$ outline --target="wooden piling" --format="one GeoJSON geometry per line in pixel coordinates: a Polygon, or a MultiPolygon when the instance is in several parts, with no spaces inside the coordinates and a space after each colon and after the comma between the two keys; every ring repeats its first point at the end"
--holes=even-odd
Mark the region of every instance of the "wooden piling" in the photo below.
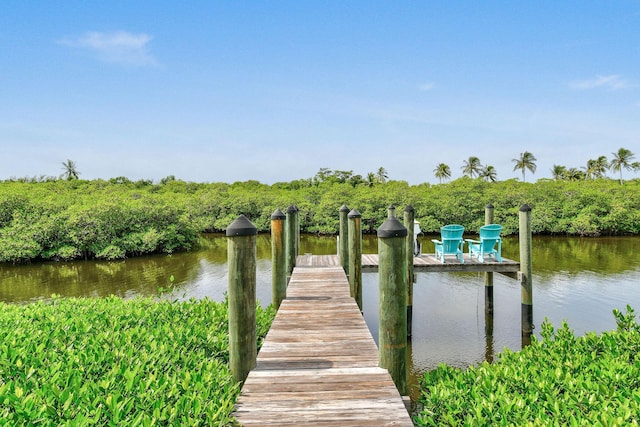
{"type": "Polygon", "coordinates": [[[229,362],[231,371],[237,382],[244,382],[250,370],[256,366],[257,349],[256,334],[256,243],[257,229],[244,215],[240,215],[235,221],[230,224],[226,231],[228,239],[228,290],[229,312],[229,362]]]}
{"type": "Polygon", "coordinates": [[[339,215],[339,241],[338,254],[340,259],[340,263],[345,272],[348,277],[349,275],[349,248],[348,219],[349,209],[345,204],[340,208],[339,215]]]}
{"type": "Polygon", "coordinates": [[[272,263],[272,304],[278,309],[283,299],[286,298],[287,276],[286,264],[285,241],[285,230],[284,226],[286,215],[278,208],[271,216],[271,241],[272,263]]]}
{"type": "Polygon", "coordinates": [[[413,285],[415,280],[414,271],[414,241],[415,237],[414,232],[415,210],[412,205],[407,205],[404,211],[404,225],[407,230],[407,237],[405,238],[406,254],[407,284],[407,300],[406,304],[407,320],[407,337],[412,337],[412,323],[413,301],[413,285]]]}
{"type": "Polygon", "coordinates": [[[406,309],[407,293],[407,279],[405,239],[407,235],[407,229],[394,217],[390,217],[377,229],[379,258],[379,354],[380,366],[387,369],[394,381],[399,392],[403,395],[407,395],[407,313],[406,309]]]}
{"type": "MultiPolygon", "coordinates": [[[[494,309],[493,285],[494,285],[494,272],[485,272],[485,310],[486,314],[492,314],[494,309]]],[[[485,225],[493,224],[494,220],[494,206],[490,203],[485,206],[485,225]]]]}
{"type": "Polygon", "coordinates": [[[533,320],[532,287],[532,241],[531,218],[531,207],[525,203],[519,210],[519,239],[520,255],[521,277],[521,299],[522,321],[522,332],[523,336],[530,336],[534,329],[533,320]]]}
{"type": "Polygon", "coordinates": [[[351,297],[355,299],[360,310],[363,311],[362,292],[362,237],[361,214],[354,208],[348,215],[348,269],[349,273],[348,277],[350,286],[351,297]]]}
{"type": "Polygon", "coordinates": [[[296,258],[300,253],[300,220],[299,209],[296,205],[292,205],[295,210],[294,214],[295,222],[295,241],[294,239],[295,247],[295,254],[296,258]]]}
{"type": "Polygon", "coordinates": [[[286,270],[287,282],[294,269],[297,255],[296,250],[297,230],[296,232],[297,221],[296,217],[297,209],[292,205],[287,208],[285,216],[286,216],[285,233],[286,270]]]}

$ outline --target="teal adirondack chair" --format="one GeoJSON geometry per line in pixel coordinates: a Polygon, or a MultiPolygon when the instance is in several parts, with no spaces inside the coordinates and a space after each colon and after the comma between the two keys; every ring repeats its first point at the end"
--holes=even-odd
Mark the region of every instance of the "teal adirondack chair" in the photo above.
{"type": "Polygon", "coordinates": [[[456,224],[452,224],[441,227],[441,240],[432,239],[432,241],[435,245],[436,259],[443,263],[445,262],[445,256],[450,255],[454,255],[462,263],[464,263],[463,251],[464,243],[463,237],[464,227],[456,224]]]}
{"type": "Polygon", "coordinates": [[[497,262],[502,262],[501,253],[501,249],[502,241],[500,236],[502,228],[502,226],[498,224],[491,224],[480,227],[479,240],[470,239],[466,239],[469,249],[470,258],[476,257],[477,261],[484,262],[485,257],[493,257],[497,262]]]}

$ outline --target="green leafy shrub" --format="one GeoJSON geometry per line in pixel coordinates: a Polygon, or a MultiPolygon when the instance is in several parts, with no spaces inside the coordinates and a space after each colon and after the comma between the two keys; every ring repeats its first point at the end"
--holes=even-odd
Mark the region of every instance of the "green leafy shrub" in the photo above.
{"type": "Polygon", "coordinates": [[[614,310],[619,329],[599,335],[591,333],[577,339],[565,322],[557,331],[546,320],[542,326],[542,341],[534,340],[532,344],[519,352],[505,351],[494,364],[485,363],[463,370],[444,365],[424,375],[421,381],[422,393],[420,400],[421,409],[414,418],[415,424],[423,426],[501,425],[518,426],[534,425],[601,426],[639,425],[640,421],[640,328],[633,309],[628,306],[626,315],[614,310]]]}
{"type": "MultiPolygon", "coordinates": [[[[205,300],[181,302],[157,301],[150,299],[123,300],[113,297],[104,299],[57,299],[23,306],[0,304],[0,424],[16,426],[101,425],[213,425],[224,426],[232,423],[231,415],[239,390],[228,368],[228,314],[226,304],[205,300]]],[[[258,335],[261,342],[274,316],[273,310],[257,307],[258,335]]]]}
{"type": "Polygon", "coordinates": [[[294,205],[299,208],[301,231],[320,234],[338,233],[340,208],[343,204],[362,213],[363,233],[374,233],[386,219],[388,205],[395,204],[400,218],[405,205],[412,204],[424,233],[438,233],[441,226],[450,223],[461,223],[471,235],[484,223],[484,208],[489,202],[495,206],[495,222],[502,224],[504,235],[518,234],[520,206],[527,202],[532,208],[532,229],[535,234],[566,234],[586,236],[625,234],[640,234],[640,180],[629,180],[622,187],[616,180],[602,179],[574,182],[541,180],[534,184],[511,180],[492,183],[464,177],[447,184],[410,186],[405,181],[390,181],[373,185],[355,185],[337,180],[323,182],[303,181],[269,186],[255,181],[200,184],[171,179],[155,185],[148,181],[132,182],[122,177],[108,181],[96,181],[0,182],[0,262],[26,262],[36,259],[102,258],[113,259],[152,253],[171,253],[192,248],[200,232],[221,232],[242,213],[262,232],[269,232],[272,211],[294,205]]]}

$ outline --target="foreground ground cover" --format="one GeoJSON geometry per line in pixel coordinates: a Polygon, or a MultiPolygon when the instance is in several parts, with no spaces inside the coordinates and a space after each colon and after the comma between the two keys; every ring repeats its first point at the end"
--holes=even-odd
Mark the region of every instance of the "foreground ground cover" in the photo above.
{"type": "MultiPolygon", "coordinates": [[[[122,425],[152,426],[157,425],[227,425],[232,423],[231,414],[240,389],[228,369],[228,313],[226,304],[207,300],[172,302],[168,300],[140,299],[124,300],[114,297],[103,299],[58,299],[26,305],[0,305],[0,425],[22,426],[31,425],[47,426],[122,425]]],[[[259,344],[266,333],[274,315],[273,310],[257,307],[257,317],[259,344]]]]}
{"type": "Polygon", "coordinates": [[[424,375],[421,382],[422,394],[419,403],[422,407],[413,420],[417,426],[482,426],[497,425],[520,426],[627,426],[640,424],[640,325],[636,320],[635,312],[628,305],[626,314],[614,310],[618,329],[598,335],[592,333],[577,338],[566,323],[556,330],[547,322],[542,325],[542,339],[519,352],[505,351],[494,364],[485,363],[463,370],[444,365],[424,375]]]}

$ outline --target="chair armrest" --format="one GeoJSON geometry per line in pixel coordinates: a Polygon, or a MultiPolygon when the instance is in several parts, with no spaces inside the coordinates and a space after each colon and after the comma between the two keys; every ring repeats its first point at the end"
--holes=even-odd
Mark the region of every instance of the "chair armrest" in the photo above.
{"type": "Polygon", "coordinates": [[[481,243],[481,241],[472,239],[465,239],[465,241],[472,243],[481,243]]]}
{"type": "Polygon", "coordinates": [[[443,243],[441,241],[436,239],[435,239],[430,240],[434,243],[441,244],[443,243]]]}

